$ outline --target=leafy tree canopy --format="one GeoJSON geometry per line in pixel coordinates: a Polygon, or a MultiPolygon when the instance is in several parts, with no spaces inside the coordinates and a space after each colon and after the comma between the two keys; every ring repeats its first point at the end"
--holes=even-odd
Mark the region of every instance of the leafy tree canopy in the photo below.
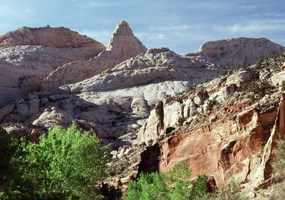
{"type": "Polygon", "coordinates": [[[73,125],[66,129],[59,127],[55,127],[48,132],[47,136],[41,135],[39,144],[34,144],[26,140],[22,139],[17,151],[12,160],[13,165],[17,166],[21,177],[23,181],[29,183],[30,193],[32,195],[31,199],[93,199],[98,196],[97,187],[101,180],[106,176],[105,171],[106,165],[108,158],[106,155],[107,147],[101,147],[98,138],[90,133],[77,129],[75,125],[73,125]]]}

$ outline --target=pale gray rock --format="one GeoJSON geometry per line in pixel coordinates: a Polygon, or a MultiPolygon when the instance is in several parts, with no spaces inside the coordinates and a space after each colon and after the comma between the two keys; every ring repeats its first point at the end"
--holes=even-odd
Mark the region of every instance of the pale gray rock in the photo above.
{"type": "Polygon", "coordinates": [[[281,83],[285,81],[285,71],[282,71],[278,73],[273,75],[271,78],[272,81],[274,85],[278,85],[280,86],[283,84],[281,83]]]}
{"type": "Polygon", "coordinates": [[[69,63],[58,68],[50,74],[42,85],[43,89],[48,90],[52,90],[56,89],[60,86],[67,84],[75,83],[84,80],[93,76],[99,74],[104,71],[112,68],[116,65],[127,59],[137,55],[146,51],[145,47],[134,35],[127,22],[121,20],[118,24],[108,45],[106,50],[102,52],[96,57],[84,62],[77,62],[69,63]]]}
{"type": "Polygon", "coordinates": [[[51,109],[47,109],[41,114],[39,118],[32,122],[33,125],[43,127],[47,129],[53,128],[56,125],[60,125],[65,127],[71,124],[74,119],[73,118],[73,117],[66,112],[62,110],[52,107],[51,109]]]}
{"type": "Polygon", "coordinates": [[[145,53],[129,59],[116,66],[111,70],[105,73],[99,74],[89,79],[73,84],[60,87],[61,90],[67,92],[76,93],[92,91],[96,91],[117,90],[117,89],[133,87],[167,81],[188,81],[190,85],[192,84],[196,84],[204,80],[214,76],[218,74],[217,68],[208,66],[207,63],[198,61],[197,60],[181,56],[166,48],[159,49],[150,49],[145,53]]]}
{"type": "Polygon", "coordinates": [[[203,44],[197,52],[188,54],[190,56],[200,56],[200,58],[215,64],[231,68],[241,66],[246,66],[255,63],[265,57],[270,56],[276,53],[281,53],[285,51],[285,48],[282,46],[272,42],[265,38],[246,38],[242,37],[240,38],[236,38],[224,40],[212,41],[203,44]]]}
{"type": "Polygon", "coordinates": [[[1,36],[0,37],[0,98],[0,107],[5,105],[18,98],[25,96],[29,93],[35,91],[39,91],[41,83],[48,74],[59,66],[72,61],[83,61],[95,56],[105,49],[104,45],[90,38],[83,36],[64,28],[39,28],[33,29],[25,27],[1,36]]]}
{"type": "Polygon", "coordinates": [[[240,87],[244,84],[247,84],[255,78],[257,74],[255,73],[257,72],[246,70],[248,71],[240,71],[231,75],[228,77],[227,77],[226,81],[226,85],[229,86],[233,84],[234,84],[239,87],[240,87]]]}

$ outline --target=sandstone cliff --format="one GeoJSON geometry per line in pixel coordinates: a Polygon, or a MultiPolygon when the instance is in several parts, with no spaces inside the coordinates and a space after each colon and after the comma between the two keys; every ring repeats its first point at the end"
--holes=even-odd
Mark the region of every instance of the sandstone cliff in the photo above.
{"type": "MultiPolygon", "coordinates": [[[[174,164],[180,161],[186,161],[192,169],[193,178],[202,172],[214,177],[218,185],[228,183],[231,179],[243,184],[245,188],[258,189],[261,184],[272,178],[273,172],[271,164],[273,157],[273,149],[276,148],[276,141],[281,138],[284,138],[284,111],[284,94],[279,84],[274,86],[275,78],[278,74],[284,74],[283,68],[285,59],[285,54],[271,58],[251,66],[246,70],[240,70],[230,75],[222,76],[204,84],[199,85],[197,89],[174,98],[168,98],[164,101],[160,112],[152,111],[149,118],[145,123],[139,132],[138,141],[150,145],[159,144],[159,163],[157,169],[162,171],[166,171],[172,168],[174,164]],[[270,87],[267,82],[260,80],[266,71],[269,75],[267,77],[270,87]],[[261,87],[256,84],[265,84],[261,87]]],[[[279,81],[285,81],[284,77],[280,76],[279,81]]]]}

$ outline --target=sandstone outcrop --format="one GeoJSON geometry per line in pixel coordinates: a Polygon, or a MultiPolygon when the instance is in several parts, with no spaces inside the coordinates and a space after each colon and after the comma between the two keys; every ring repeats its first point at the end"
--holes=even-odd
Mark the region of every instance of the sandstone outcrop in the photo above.
{"type": "Polygon", "coordinates": [[[59,66],[72,61],[83,61],[95,56],[106,48],[102,44],[90,38],[83,36],[64,28],[38,28],[34,29],[25,27],[23,28],[6,34],[0,37],[0,77],[1,75],[0,84],[0,107],[29,93],[34,91],[38,91],[43,80],[48,74],[59,66]]]}
{"type": "Polygon", "coordinates": [[[46,47],[63,48],[70,48],[74,51],[83,51],[85,58],[83,59],[88,59],[97,55],[105,49],[104,45],[86,36],[83,36],[69,29],[62,27],[56,28],[52,28],[48,26],[47,27],[35,28],[23,27],[19,29],[5,34],[0,37],[0,49],[24,45],[29,45],[46,47]]]}
{"type": "Polygon", "coordinates": [[[102,72],[110,69],[129,58],[137,55],[146,51],[146,49],[143,45],[134,35],[127,22],[121,21],[117,26],[109,43],[106,50],[102,52],[96,57],[84,62],[75,62],[64,65],[58,68],[50,74],[42,85],[43,89],[47,90],[51,90],[56,89],[60,86],[67,84],[75,83],[86,79],[101,73],[102,72]]]}
{"type": "Polygon", "coordinates": [[[235,39],[221,40],[208,42],[202,45],[199,50],[195,53],[189,55],[197,55],[202,57],[206,60],[215,64],[232,68],[238,66],[246,66],[250,64],[253,64],[266,57],[276,53],[284,53],[285,49],[284,47],[274,43],[267,39],[263,38],[233,38],[235,39]]]}
{"type": "Polygon", "coordinates": [[[35,126],[45,127],[43,128],[49,129],[53,128],[55,124],[60,125],[64,127],[71,125],[72,121],[74,120],[71,115],[65,112],[54,107],[53,107],[49,109],[48,108],[43,112],[40,117],[31,123],[35,126]]]}
{"type": "Polygon", "coordinates": [[[89,79],[73,84],[67,85],[60,87],[61,91],[76,93],[92,91],[100,91],[117,90],[117,89],[134,87],[168,81],[186,81],[189,85],[193,85],[217,75],[222,71],[217,71],[217,67],[209,63],[206,63],[198,59],[194,59],[181,56],[166,48],[160,48],[158,49],[150,49],[145,53],[129,59],[117,65],[113,68],[101,74],[99,74],[89,79]]]}
{"type": "MultiPolygon", "coordinates": [[[[284,112],[284,102],[285,96],[280,88],[271,88],[271,91],[258,99],[253,92],[247,91],[246,87],[251,81],[258,80],[258,71],[267,70],[271,73],[269,81],[272,85],[275,74],[282,74],[279,69],[281,64],[273,59],[269,59],[261,64],[262,68],[257,64],[246,70],[240,70],[230,75],[222,76],[204,84],[199,85],[197,89],[176,97],[166,99],[163,103],[163,115],[158,116],[153,110],[150,115],[138,133],[138,143],[141,144],[153,145],[153,141],[158,141],[160,154],[160,162],[158,167],[160,171],[167,171],[173,167],[178,161],[186,161],[192,169],[192,178],[202,173],[208,174],[213,177],[218,185],[224,184],[232,180],[236,181],[252,191],[265,181],[268,185],[268,181],[273,177],[273,170],[271,164],[274,156],[273,151],[276,147],[276,141],[284,137],[285,131],[284,112]],[[229,85],[235,85],[237,89],[223,97],[221,96],[229,85]],[[201,101],[195,103],[193,100],[202,94],[206,94],[205,89],[209,96],[205,99],[203,104],[201,101]],[[205,109],[214,98],[216,101],[211,110],[205,109]],[[158,135],[157,128],[162,122],[164,126],[158,135]],[[192,108],[196,111],[191,113],[192,108]],[[262,65],[267,62],[271,64],[262,65]],[[162,117],[163,121],[159,121],[162,117]]],[[[284,55],[279,56],[284,59],[284,55]]]]}

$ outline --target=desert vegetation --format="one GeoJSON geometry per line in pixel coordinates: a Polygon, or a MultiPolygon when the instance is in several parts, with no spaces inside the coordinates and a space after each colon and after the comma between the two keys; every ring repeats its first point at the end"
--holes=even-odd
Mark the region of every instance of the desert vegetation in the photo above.
{"type": "Polygon", "coordinates": [[[6,146],[1,148],[1,156],[6,157],[1,164],[1,185],[0,198],[3,199],[64,199],[93,199],[99,197],[98,187],[103,178],[106,177],[105,166],[108,160],[107,151],[107,146],[101,147],[99,139],[94,134],[77,129],[75,124],[66,129],[59,127],[55,127],[49,131],[47,135],[41,135],[39,144],[34,144],[24,137],[17,139],[9,136],[1,130],[1,144],[6,146]]]}

